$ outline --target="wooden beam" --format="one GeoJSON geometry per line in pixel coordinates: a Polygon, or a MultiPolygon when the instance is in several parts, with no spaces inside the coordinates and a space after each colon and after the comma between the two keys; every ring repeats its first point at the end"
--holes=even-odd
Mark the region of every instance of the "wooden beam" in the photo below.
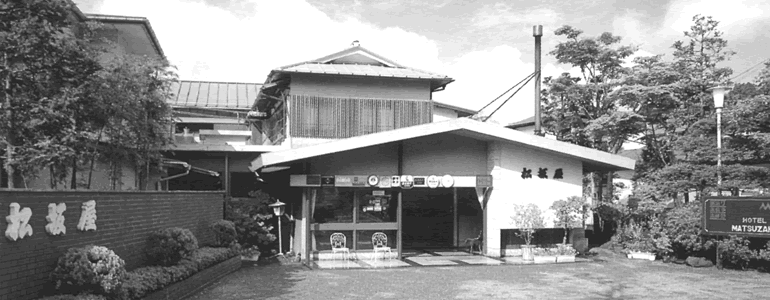
{"type": "Polygon", "coordinates": [[[453,189],[453,243],[455,247],[459,247],[459,222],[458,215],[459,217],[458,210],[458,198],[457,189],[455,186],[453,189]]]}
{"type": "Polygon", "coordinates": [[[402,196],[402,191],[398,191],[398,201],[397,206],[398,204],[397,215],[397,255],[399,260],[403,259],[402,258],[403,250],[403,245],[402,232],[403,214],[402,209],[403,211],[402,196]]]}
{"type": "Polygon", "coordinates": [[[303,248],[302,259],[307,267],[312,268],[312,259],[310,253],[311,245],[310,233],[311,235],[310,226],[310,209],[309,205],[310,201],[309,197],[310,189],[306,188],[302,188],[302,211],[303,217],[302,221],[303,225],[303,231],[304,243],[303,248]]]}

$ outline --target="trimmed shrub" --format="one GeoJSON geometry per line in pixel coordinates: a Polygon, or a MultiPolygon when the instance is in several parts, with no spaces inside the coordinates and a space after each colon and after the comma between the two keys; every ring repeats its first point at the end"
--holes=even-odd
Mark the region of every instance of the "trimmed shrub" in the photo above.
{"type": "Polygon", "coordinates": [[[228,200],[226,203],[225,219],[232,221],[235,225],[237,236],[237,241],[245,248],[258,247],[261,253],[277,253],[277,228],[272,224],[277,224],[277,220],[274,215],[268,204],[274,202],[274,199],[264,192],[256,191],[249,194],[254,199],[242,200],[228,200]]]}
{"type": "Polygon", "coordinates": [[[219,220],[211,224],[211,228],[214,232],[216,246],[225,247],[231,246],[232,244],[236,242],[236,232],[235,225],[232,221],[224,220],[219,220]]]}
{"type": "Polygon", "coordinates": [[[683,259],[690,256],[709,257],[713,257],[713,250],[714,244],[712,239],[701,235],[701,204],[696,202],[692,202],[682,206],[674,208],[666,212],[662,220],[663,224],[662,228],[670,239],[671,245],[672,255],[678,258],[683,259]]]}
{"type": "Polygon", "coordinates": [[[742,237],[730,236],[730,238],[722,241],[719,247],[720,254],[720,258],[723,267],[745,270],[749,267],[751,260],[756,257],[756,253],[749,248],[750,242],[748,239],[742,237]]]}
{"type": "Polygon", "coordinates": [[[89,245],[84,247],[76,248],[70,248],[64,255],[59,258],[56,268],[51,274],[51,279],[56,283],[56,289],[65,294],[90,293],[102,295],[109,295],[115,292],[121,285],[126,276],[125,262],[112,251],[105,247],[89,245]]]}
{"type": "Polygon", "coordinates": [[[181,261],[182,259],[190,257],[198,247],[198,242],[196,238],[189,229],[174,227],[159,230],[151,234],[148,240],[146,251],[149,261],[153,264],[167,266],[173,265],[181,261]]]}
{"type": "Polygon", "coordinates": [[[211,248],[205,247],[197,250],[191,255],[189,259],[183,259],[178,265],[163,267],[165,266],[158,266],[142,267],[128,273],[126,280],[121,289],[120,295],[120,299],[127,300],[140,299],[153,292],[172,284],[186,279],[198,272],[219,263],[238,255],[237,247],[227,248],[211,248]]]}

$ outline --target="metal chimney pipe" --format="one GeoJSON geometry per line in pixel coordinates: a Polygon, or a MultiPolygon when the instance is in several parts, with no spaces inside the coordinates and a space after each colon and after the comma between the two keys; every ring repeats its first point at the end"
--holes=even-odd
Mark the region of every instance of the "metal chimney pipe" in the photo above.
{"type": "Polygon", "coordinates": [[[534,115],[535,123],[535,127],[534,131],[535,135],[541,135],[541,112],[540,114],[541,106],[541,94],[540,96],[541,88],[541,49],[542,25],[533,26],[533,35],[535,38],[535,95],[534,93],[535,109],[534,115]]]}

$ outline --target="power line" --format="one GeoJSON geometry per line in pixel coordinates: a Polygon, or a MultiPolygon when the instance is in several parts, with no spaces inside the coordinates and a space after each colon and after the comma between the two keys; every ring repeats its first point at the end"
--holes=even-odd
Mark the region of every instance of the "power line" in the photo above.
{"type": "Polygon", "coordinates": [[[770,59],[766,60],[764,60],[741,73],[731,78],[730,77],[730,81],[734,81],[734,80],[751,71],[757,67],[766,63],[770,62],[770,59]]]}
{"type": "Polygon", "coordinates": [[[501,108],[528,83],[532,79],[536,77],[539,77],[540,73],[541,72],[535,72],[528,76],[526,83],[522,85],[510,96],[496,109],[486,118],[483,120],[486,121],[497,111],[501,108]]]}
{"type": "Polygon", "coordinates": [[[480,109],[476,112],[476,114],[480,113],[483,110],[496,101],[509,92],[515,88],[525,80],[534,74],[534,71],[533,73],[529,75],[500,95],[480,109]]]}

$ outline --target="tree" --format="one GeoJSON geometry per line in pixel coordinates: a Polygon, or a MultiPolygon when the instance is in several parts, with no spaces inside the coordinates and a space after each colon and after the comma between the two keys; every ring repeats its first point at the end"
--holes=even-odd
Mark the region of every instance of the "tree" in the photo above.
{"type": "MultiPolygon", "coordinates": [[[[121,161],[133,161],[140,169],[141,189],[146,189],[151,166],[159,166],[160,149],[172,142],[167,130],[171,120],[171,110],[165,101],[170,94],[170,84],[176,77],[167,61],[119,53],[110,42],[96,42],[99,24],[78,22],[72,18],[70,2],[63,0],[4,0],[0,6],[0,53],[3,57],[0,79],[4,81],[2,93],[5,113],[0,118],[1,141],[6,147],[5,168],[9,174],[9,187],[14,188],[14,172],[24,176],[34,176],[45,168],[51,173],[51,187],[54,188],[69,175],[69,188],[91,187],[91,173],[98,158],[112,161],[114,170],[120,170],[121,161]],[[77,173],[89,164],[88,182],[78,181],[77,173]]],[[[113,179],[114,188],[118,180],[113,179]]]]}
{"type": "Polygon", "coordinates": [[[23,175],[29,175],[38,165],[28,160],[42,161],[45,166],[60,166],[78,155],[73,143],[82,135],[71,113],[77,109],[79,88],[98,68],[98,64],[90,57],[86,38],[78,38],[77,33],[87,36],[90,24],[73,23],[70,17],[70,2],[62,0],[5,0],[0,3],[0,53],[2,60],[0,71],[4,114],[0,118],[1,141],[5,147],[4,167],[8,175],[8,188],[14,188],[18,170],[23,175]],[[40,159],[50,153],[57,153],[57,159],[40,159]]]}
{"type": "MultiPolygon", "coordinates": [[[[622,149],[623,143],[644,129],[642,119],[638,114],[619,105],[619,99],[614,92],[619,86],[628,70],[622,66],[623,61],[638,49],[631,45],[619,45],[621,38],[610,33],[604,33],[594,38],[581,37],[583,31],[565,25],[555,31],[556,36],[565,36],[567,40],[558,44],[550,54],[555,56],[559,63],[567,64],[580,69],[580,77],[573,77],[567,72],[556,78],[547,77],[543,80],[546,88],[543,92],[544,114],[543,122],[545,132],[553,135],[559,140],[616,154],[622,149]]],[[[590,184],[592,197],[601,198],[602,193],[598,173],[591,173],[590,184]]],[[[612,195],[612,181],[613,173],[607,175],[607,194],[612,195]]]]}
{"type": "MultiPolygon", "coordinates": [[[[113,55],[103,63],[104,68],[87,87],[87,92],[94,100],[92,124],[94,132],[99,132],[91,145],[98,146],[90,159],[89,180],[94,163],[99,157],[110,160],[114,168],[119,168],[122,161],[135,161],[137,166],[141,167],[142,189],[146,188],[152,167],[158,167],[161,156],[159,151],[174,141],[168,133],[172,118],[172,110],[166,101],[171,95],[171,83],[177,78],[168,61],[130,55],[113,55]]],[[[112,185],[116,185],[115,178],[112,185]]]]}
{"type": "Polygon", "coordinates": [[[562,243],[566,245],[568,237],[569,229],[575,227],[583,226],[586,217],[586,213],[588,209],[588,205],[582,197],[578,196],[572,196],[564,200],[558,200],[554,202],[550,208],[556,212],[556,219],[555,226],[561,226],[565,231],[562,243]]]}

